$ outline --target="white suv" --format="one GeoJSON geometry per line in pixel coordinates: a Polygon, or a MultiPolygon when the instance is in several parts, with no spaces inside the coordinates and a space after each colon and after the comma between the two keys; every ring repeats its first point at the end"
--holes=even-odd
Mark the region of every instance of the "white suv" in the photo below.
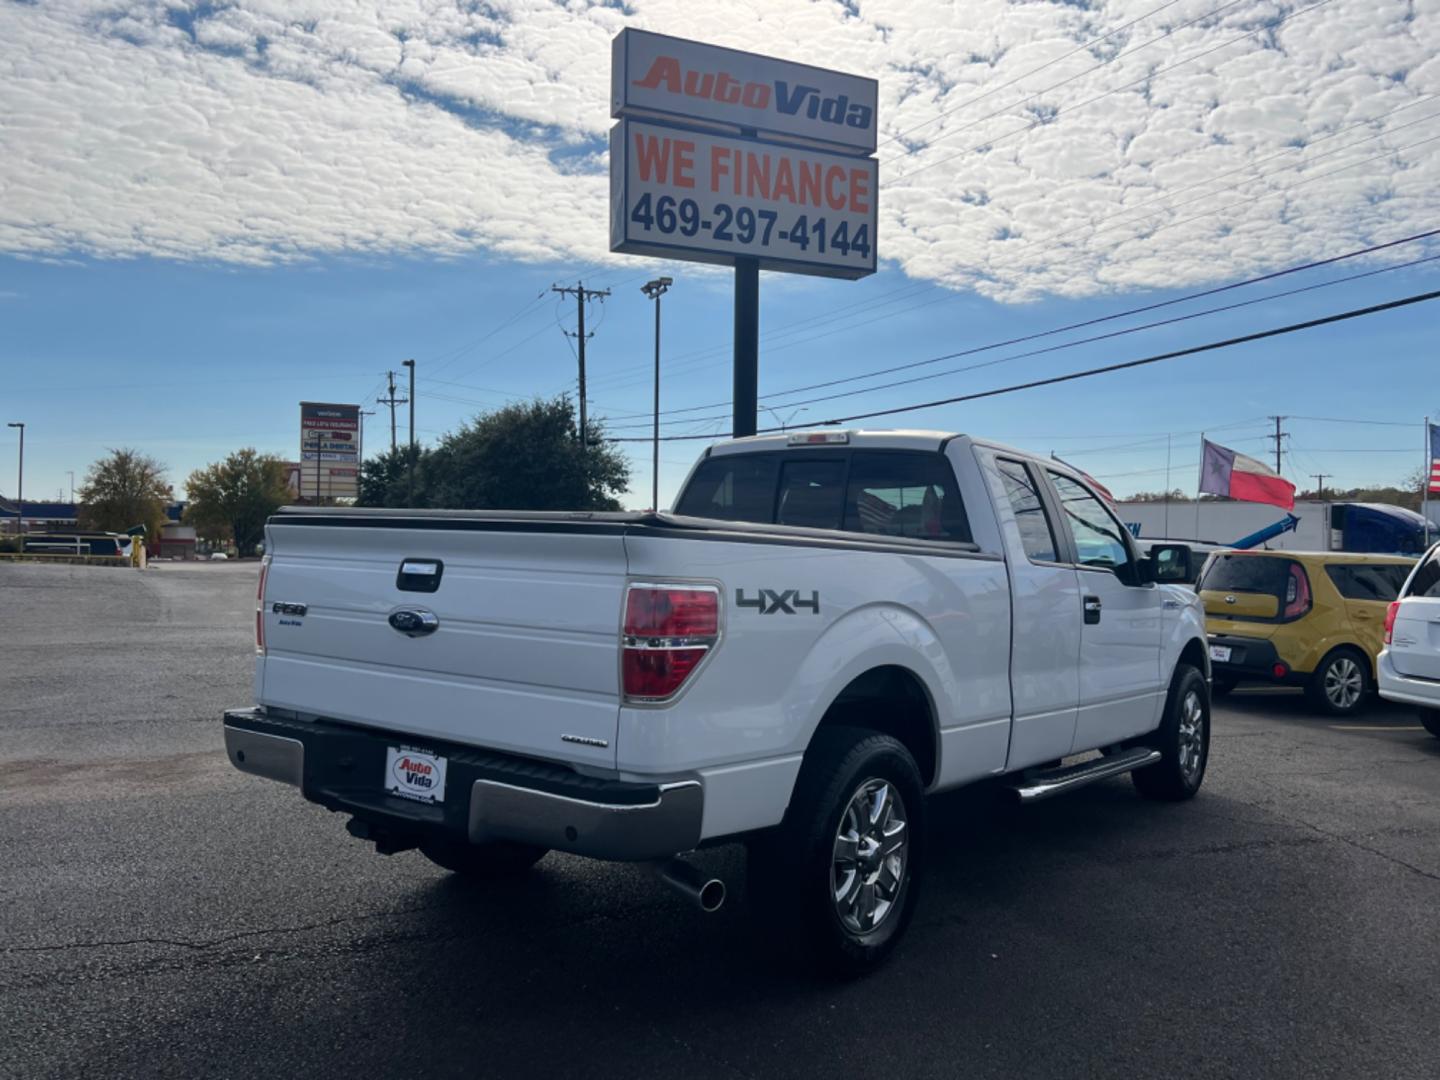
{"type": "Polygon", "coordinates": [[[1385,623],[1385,644],[1377,663],[1379,692],[1385,699],[1417,706],[1421,722],[1432,735],[1440,739],[1440,544],[1435,544],[1416,566],[1402,588],[1398,599],[1390,604],[1385,623]]]}

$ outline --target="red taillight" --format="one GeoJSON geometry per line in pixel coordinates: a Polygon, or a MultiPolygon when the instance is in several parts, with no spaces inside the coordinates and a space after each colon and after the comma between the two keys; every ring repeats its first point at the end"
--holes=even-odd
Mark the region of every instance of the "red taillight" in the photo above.
{"type": "Polygon", "coordinates": [[[1295,619],[1307,613],[1311,606],[1311,597],[1308,577],[1302,567],[1297,563],[1291,563],[1289,570],[1289,579],[1286,592],[1286,604],[1281,615],[1285,619],[1295,619]]]}
{"type": "Polygon", "coordinates": [[[255,648],[257,655],[265,655],[266,651],[264,624],[263,603],[267,576],[270,563],[270,556],[265,556],[262,560],[256,596],[255,621],[255,648]]]}
{"type": "Polygon", "coordinates": [[[1384,622],[1384,643],[1388,645],[1392,644],[1393,629],[1400,606],[1400,601],[1396,600],[1391,602],[1388,606],[1384,622]]]}
{"type": "Polygon", "coordinates": [[[714,586],[634,585],[628,590],[623,630],[622,684],[628,701],[657,702],[675,695],[719,637],[719,592],[714,586]]]}

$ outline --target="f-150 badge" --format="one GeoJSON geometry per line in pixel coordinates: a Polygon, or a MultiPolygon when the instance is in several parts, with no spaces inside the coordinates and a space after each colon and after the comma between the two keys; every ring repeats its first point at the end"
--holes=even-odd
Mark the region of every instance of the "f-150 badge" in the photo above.
{"type": "Polygon", "coordinates": [[[736,606],[742,608],[757,608],[760,614],[797,614],[800,609],[808,609],[812,614],[819,615],[819,591],[811,591],[809,598],[802,598],[798,590],[792,589],[781,591],[769,589],[760,589],[757,596],[748,599],[744,589],[736,589],[736,606]]]}

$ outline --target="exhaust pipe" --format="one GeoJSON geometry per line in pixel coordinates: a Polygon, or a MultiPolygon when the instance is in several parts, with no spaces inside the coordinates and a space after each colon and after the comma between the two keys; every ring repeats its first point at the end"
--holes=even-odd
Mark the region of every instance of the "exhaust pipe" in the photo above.
{"type": "Polygon", "coordinates": [[[707,877],[699,868],[677,857],[650,865],[659,878],[707,914],[717,912],[722,906],[726,896],[726,886],[720,879],[707,877]]]}

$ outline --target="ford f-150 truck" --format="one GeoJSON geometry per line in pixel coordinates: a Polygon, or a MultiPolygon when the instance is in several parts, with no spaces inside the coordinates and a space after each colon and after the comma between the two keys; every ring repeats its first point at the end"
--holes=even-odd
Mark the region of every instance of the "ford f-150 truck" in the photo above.
{"type": "Polygon", "coordinates": [[[662,877],[707,910],[722,902],[724,886],[678,856],[721,841],[748,844],[750,893],[773,926],[833,967],[856,973],[880,963],[904,932],[918,896],[925,856],[926,795],[996,778],[1026,802],[1128,771],[1142,796],[1170,801],[1193,797],[1204,778],[1209,746],[1209,674],[1203,613],[1193,592],[1157,580],[1178,553],[1140,555],[1130,534],[1079,472],[999,445],[940,432],[821,431],[739,439],[710,447],[691,471],[671,513],[551,513],[285,508],[269,520],[255,616],[255,707],[225,713],[225,746],[236,768],[298,786],[307,799],[350,816],[348,830],[386,854],[415,848],[445,869],[479,878],[523,871],[552,849],[610,860],[652,861],[662,877]]]}

